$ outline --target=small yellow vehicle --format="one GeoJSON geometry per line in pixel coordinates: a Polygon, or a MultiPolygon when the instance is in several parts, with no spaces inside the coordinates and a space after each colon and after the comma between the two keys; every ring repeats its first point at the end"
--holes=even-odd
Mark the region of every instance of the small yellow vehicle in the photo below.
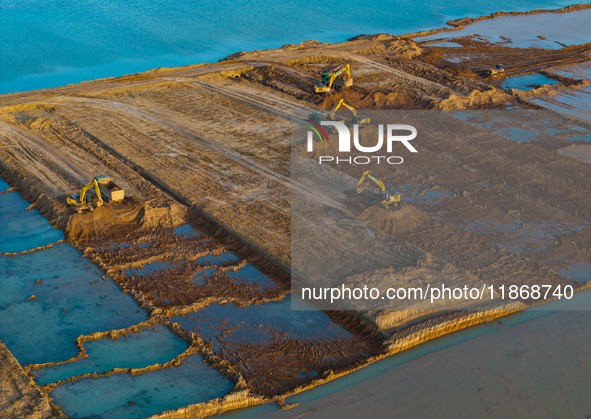
{"type": "Polygon", "coordinates": [[[348,109],[352,112],[353,116],[352,121],[351,119],[352,124],[365,125],[370,123],[370,118],[366,116],[362,115],[357,115],[357,112],[355,108],[347,103],[342,98],[337,105],[332,109],[331,116],[332,120],[336,120],[335,118],[337,110],[342,106],[348,109]]]}
{"type": "Polygon", "coordinates": [[[401,204],[400,195],[396,194],[392,194],[386,190],[384,183],[371,174],[369,171],[365,171],[362,176],[359,180],[356,186],[357,193],[361,193],[365,188],[364,182],[367,178],[372,181],[380,188],[379,197],[379,204],[385,208],[388,209],[391,204],[396,208],[400,207],[401,204]]]}
{"type": "Polygon", "coordinates": [[[348,87],[352,86],[353,82],[351,75],[350,69],[350,65],[348,63],[333,72],[323,73],[321,77],[321,81],[315,86],[315,93],[327,93],[333,90],[333,86],[337,78],[342,75],[344,80],[344,86],[348,87]]]}

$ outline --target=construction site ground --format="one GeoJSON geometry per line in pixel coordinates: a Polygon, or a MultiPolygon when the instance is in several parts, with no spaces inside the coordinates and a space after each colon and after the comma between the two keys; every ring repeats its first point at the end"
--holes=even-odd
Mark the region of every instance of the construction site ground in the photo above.
{"type": "MultiPolygon", "coordinates": [[[[399,211],[388,211],[370,202],[358,204],[349,216],[363,221],[377,234],[388,263],[383,266],[356,264],[347,273],[349,283],[361,282],[379,270],[384,286],[394,279],[402,284],[428,280],[506,284],[570,284],[578,290],[589,284],[569,277],[568,269],[591,263],[591,173],[589,140],[574,138],[591,125],[555,112],[545,114],[543,123],[557,130],[536,131],[533,141],[515,141],[500,128],[494,135],[480,126],[495,114],[473,114],[467,121],[437,110],[540,110],[532,100],[586,87],[589,81],[552,72],[557,66],[589,66],[591,44],[546,49],[510,47],[469,36],[453,39],[453,32],[446,32],[443,42],[457,42],[455,48],[388,35],[360,36],[339,44],[321,44],[313,40],[272,50],[237,53],[217,63],[166,69],[52,89],[0,96],[0,176],[37,208],[53,225],[65,232],[67,242],[78,248],[144,308],[153,322],[167,326],[203,354],[208,363],[231,379],[239,390],[266,401],[330,379],[366,363],[440,335],[525,307],[532,301],[520,300],[516,305],[464,311],[398,312],[387,306],[357,313],[326,313],[331,320],[311,336],[269,323],[257,344],[243,343],[256,322],[240,326],[241,310],[288,301],[290,292],[292,193],[304,198],[319,216],[351,206],[342,185],[353,186],[364,170],[340,165],[319,189],[292,175],[292,120],[306,120],[311,112],[331,109],[342,98],[360,110],[432,110],[433,119],[418,128],[437,140],[414,143],[419,150],[393,171],[382,165],[373,173],[400,193],[403,205],[399,211]],[[101,173],[110,176],[126,193],[123,203],[105,205],[89,214],[75,214],[65,199],[101,173]],[[558,83],[521,90],[502,89],[503,78],[491,79],[486,72],[497,63],[504,63],[508,77],[541,72],[558,83]],[[351,64],[354,86],[322,95],[313,93],[321,74],[346,63],[351,64]],[[233,274],[251,265],[266,278],[243,281],[233,274]],[[137,274],[143,267],[159,262],[166,266],[146,274],[137,274]],[[214,273],[196,283],[195,273],[213,267],[214,273]],[[441,126],[465,136],[436,135],[441,126]],[[178,228],[188,224],[190,233],[180,234],[178,228]],[[325,193],[324,188],[342,191],[335,194],[325,193]]],[[[317,230],[318,242],[338,255],[339,243],[322,243],[322,230],[317,230]]],[[[355,231],[342,229],[342,243],[355,239],[355,231]]],[[[336,153],[335,142],[331,141],[317,152],[336,153]]],[[[310,249],[312,264],[324,254],[310,249]]],[[[196,408],[193,413],[210,414],[216,410],[196,408]]],[[[237,405],[217,406],[218,412],[237,405]]]]}

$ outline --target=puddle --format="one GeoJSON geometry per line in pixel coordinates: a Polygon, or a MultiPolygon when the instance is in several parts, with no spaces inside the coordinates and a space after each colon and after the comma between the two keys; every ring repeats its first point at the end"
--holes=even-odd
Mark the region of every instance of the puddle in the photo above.
{"type": "Polygon", "coordinates": [[[502,234],[513,233],[519,230],[522,225],[515,223],[509,224],[499,221],[489,220],[484,221],[479,221],[468,223],[465,229],[468,231],[472,231],[481,234],[489,235],[494,234],[502,234]]]}
{"type": "Polygon", "coordinates": [[[510,127],[508,128],[498,128],[496,131],[500,134],[504,136],[504,137],[513,141],[525,142],[529,142],[537,137],[539,133],[526,128],[518,127],[510,127]]]}
{"type": "Polygon", "coordinates": [[[447,191],[431,190],[429,185],[422,185],[415,184],[411,185],[407,185],[397,188],[393,188],[391,184],[387,186],[392,190],[401,195],[401,201],[411,203],[414,205],[428,205],[426,206],[437,205],[447,198],[451,197],[451,193],[447,191]]]}
{"type": "Polygon", "coordinates": [[[131,276],[135,274],[140,275],[146,275],[151,274],[155,272],[164,270],[172,268],[176,266],[166,262],[154,262],[146,265],[141,268],[137,269],[125,269],[122,273],[125,275],[131,276]]]}
{"type": "MultiPolygon", "coordinates": [[[[220,344],[218,338],[244,343],[266,343],[271,341],[275,333],[287,333],[291,339],[316,339],[347,338],[352,336],[349,332],[333,323],[327,315],[317,310],[292,310],[292,299],[289,295],[281,301],[262,304],[255,304],[242,308],[238,308],[232,304],[213,304],[198,312],[175,317],[171,320],[178,322],[185,330],[195,332],[205,340],[212,342],[215,348],[219,348],[220,344]]],[[[300,306],[303,301],[297,301],[300,306]]]]}
{"type": "Polygon", "coordinates": [[[0,195],[0,218],[2,225],[2,233],[0,236],[0,252],[13,253],[18,253],[49,245],[58,241],[64,239],[63,233],[59,230],[53,228],[41,214],[35,209],[25,210],[30,204],[25,200],[21,196],[18,192],[10,192],[0,195]]]}
{"type": "Polygon", "coordinates": [[[591,80],[591,63],[587,62],[573,64],[569,64],[562,66],[552,68],[552,72],[563,76],[575,79],[591,80]]]}
{"type": "Polygon", "coordinates": [[[229,252],[224,252],[219,255],[211,255],[200,257],[194,262],[198,265],[219,265],[226,264],[234,262],[238,262],[240,259],[235,255],[229,252]]]}
{"type": "Polygon", "coordinates": [[[466,56],[458,56],[454,57],[446,57],[445,60],[451,63],[462,63],[470,59],[472,57],[466,56]]]}
{"type": "Polygon", "coordinates": [[[201,237],[202,233],[194,229],[191,225],[187,224],[185,224],[174,228],[174,230],[173,230],[175,234],[186,237],[191,238],[201,237]]]}
{"type": "Polygon", "coordinates": [[[226,274],[231,278],[240,281],[247,281],[256,283],[261,284],[266,284],[273,285],[276,283],[266,276],[257,269],[252,266],[247,264],[242,268],[235,272],[231,271],[227,271],[226,274]]]}
{"type": "MultiPolygon", "coordinates": [[[[553,141],[563,138],[568,140],[581,135],[589,133],[588,129],[572,124],[565,124],[564,121],[551,112],[538,110],[538,111],[527,110],[499,111],[490,110],[486,111],[453,112],[454,117],[491,130],[513,141],[526,142],[542,139],[553,141]]],[[[544,99],[537,99],[532,102],[551,100],[558,106],[558,99],[570,89],[561,89],[557,94],[544,99]]]]}
{"type": "Polygon", "coordinates": [[[577,136],[567,138],[568,140],[575,141],[582,141],[586,142],[591,143],[591,132],[590,134],[577,136]]]}
{"type": "Polygon", "coordinates": [[[586,282],[591,281],[591,263],[578,263],[572,265],[568,268],[563,269],[559,271],[559,274],[567,277],[576,281],[582,282],[586,282]]]}
{"type": "Polygon", "coordinates": [[[202,271],[197,272],[192,280],[196,283],[203,285],[205,284],[205,280],[212,275],[217,272],[218,272],[218,270],[213,268],[209,268],[202,271]]]}
{"type": "Polygon", "coordinates": [[[526,228],[519,229],[515,234],[510,235],[498,240],[498,244],[503,246],[507,251],[522,254],[530,254],[540,252],[548,249],[553,243],[557,235],[568,234],[585,228],[588,224],[576,225],[563,223],[528,223],[526,228]]]}
{"type": "Polygon", "coordinates": [[[0,256],[0,337],[22,365],[64,361],[79,354],[74,342],[79,335],[127,327],[145,320],[146,315],[128,294],[124,294],[110,278],[102,279],[103,273],[87,259],[83,258],[79,251],[64,243],[49,249],[13,257],[0,256]]]}
{"type": "Polygon", "coordinates": [[[536,104],[566,115],[575,118],[588,122],[591,122],[591,86],[587,86],[579,89],[561,89],[555,95],[538,98],[530,101],[536,104]]]}
{"type": "Polygon", "coordinates": [[[207,401],[225,395],[233,388],[234,384],[215,370],[207,366],[200,355],[194,355],[185,359],[179,367],[174,367],[133,376],[126,373],[97,378],[87,378],[57,387],[50,395],[66,415],[73,417],[82,417],[95,416],[103,418],[143,418],[163,411],[175,409],[188,405],[207,401]]]}
{"type": "Polygon", "coordinates": [[[559,82],[548,77],[542,74],[536,73],[534,74],[530,74],[518,76],[509,77],[502,82],[502,88],[507,89],[516,89],[520,90],[525,91],[540,87],[543,85],[552,85],[559,84],[559,82]]]}
{"type": "Polygon", "coordinates": [[[106,338],[95,341],[83,342],[88,356],[77,361],[32,371],[38,384],[45,385],[88,373],[103,373],[118,368],[141,368],[155,364],[163,364],[171,360],[183,352],[188,348],[188,344],[181,339],[164,326],[159,325],[113,340],[106,338]]]}
{"type": "Polygon", "coordinates": [[[445,41],[441,41],[443,42],[437,42],[426,45],[422,45],[428,47],[452,47],[456,48],[458,47],[462,47],[464,46],[460,44],[455,42],[445,41]]]}

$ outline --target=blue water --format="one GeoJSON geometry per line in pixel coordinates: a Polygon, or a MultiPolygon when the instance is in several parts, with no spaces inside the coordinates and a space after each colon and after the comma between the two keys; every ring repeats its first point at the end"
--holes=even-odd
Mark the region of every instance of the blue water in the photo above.
{"type": "Polygon", "coordinates": [[[555,80],[551,79],[542,74],[537,73],[531,74],[519,76],[509,77],[502,84],[503,89],[509,89],[530,90],[539,87],[543,85],[553,85],[559,83],[555,80]]]}
{"type": "Polygon", "coordinates": [[[234,386],[232,382],[204,364],[201,355],[194,355],[185,359],[180,366],[133,376],[126,373],[98,378],[87,378],[57,387],[50,395],[61,408],[65,414],[71,417],[84,417],[94,415],[101,418],[124,418],[129,419],[146,417],[164,411],[174,409],[191,404],[203,402],[227,394],[234,386]]]}
{"type": "Polygon", "coordinates": [[[479,0],[452,3],[446,0],[391,1],[331,0],[316,3],[281,0],[270,2],[261,0],[243,1],[220,0],[213,2],[193,0],[166,1],[156,0],[88,0],[84,1],[62,0],[12,0],[0,2],[0,26],[2,30],[2,46],[0,50],[0,93],[21,91],[59,86],[89,80],[138,72],[160,67],[168,67],[215,61],[237,51],[277,47],[287,43],[296,43],[311,39],[327,42],[337,42],[359,34],[387,32],[398,34],[445,26],[446,20],[467,16],[476,17],[498,11],[523,11],[538,8],[560,8],[573,2],[565,0],[514,1],[502,0],[494,2],[479,0]]]}
{"type": "Polygon", "coordinates": [[[155,364],[164,364],[182,353],[188,348],[188,344],[175,335],[166,327],[159,325],[158,326],[112,340],[108,338],[83,343],[88,356],[77,361],[32,371],[38,384],[43,385],[60,381],[72,377],[94,372],[103,373],[118,368],[141,368],[155,364]]]}
{"type": "Polygon", "coordinates": [[[210,255],[201,257],[196,259],[195,262],[198,265],[221,265],[240,261],[239,258],[235,255],[229,252],[224,252],[219,255],[210,255]]]}
{"type": "Polygon", "coordinates": [[[271,279],[262,273],[251,265],[247,264],[242,268],[235,272],[233,271],[227,271],[226,273],[229,277],[239,281],[258,283],[258,284],[271,286],[276,283],[271,279]]]}
{"type": "Polygon", "coordinates": [[[130,295],[123,294],[111,278],[102,278],[103,274],[87,259],[82,257],[79,251],[63,242],[47,250],[12,257],[0,256],[0,338],[21,364],[55,362],[64,361],[79,354],[74,342],[79,335],[127,327],[146,319],[146,313],[138,307],[130,295]]]}
{"type": "Polygon", "coordinates": [[[41,214],[36,209],[26,210],[29,204],[18,192],[10,192],[0,195],[0,222],[2,234],[0,236],[0,252],[7,253],[17,253],[48,245],[64,239],[63,233],[59,230],[53,228],[41,214]]]}
{"type": "MultiPolygon", "coordinates": [[[[145,320],[146,315],[128,294],[124,294],[110,278],[103,278],[103,273],[71,246],[61,243],[49,249],[11,257],[0,255],[0,338],[22,364],[64,361],[79,354],[74,342],[79,335],[100,331],[123,328],[145,320]]],[[[63,237],[62,233],[54,228],[35,210],[23,211],[29,205],[16,191],[0,195],[0,223],[3,229],[0,238],[0,252],[20,252],[55,242],[63,237]]]]}
{"type": "Polygon", "coordinates": [[[163,270],[170,269],[174,267],[172,264],[165,262],[155,262],[148,264],[144,265],[141,269],[127,269],[123,270],[123,274],[128,275],[135,275],[133,274],[142,275],[146,275],[154,273],[163,270]]]}
{"type": "Polygon", "coordinates": [[[0,180],[0,192],[3,192],[10,188],[10,186],[5,180],[1,179],[0,180]]]}

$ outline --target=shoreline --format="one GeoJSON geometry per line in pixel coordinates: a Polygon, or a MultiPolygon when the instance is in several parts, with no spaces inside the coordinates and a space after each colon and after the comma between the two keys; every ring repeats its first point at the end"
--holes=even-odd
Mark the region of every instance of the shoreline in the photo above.
{"type": "MultiPolygon", "coordinates": [[[[537,9],[529,11],[524,11],[506,12],[500,11],[474,18],[465,17],[457,19],[453,19],[446,22],[450,27],[444,27],[397,35],[393,35],[402,38],[412,38],[446,32],[452,32],[463,28],[471,24],[479,21],[492,19],[503,16],[510,16],[529,15],[549,13],[568,13],[591,8],[591,3],[581,3],[577,4],[573,4],[556,9],[537,9]]],[[[54,87],[36,89],[5,93],[0,94],[0,98],[12,95],[22,95],[28,93],[49,93],[55,89],[62,89],[71,86],[89,83],[93,83],[104,80],[113,80],[130,78],[152,72],[156,72],[168,69],[191,68],[199,66],[222,62],[232,56],[246,52],[274,50],[281,49],[283,46],[265,48],[258,50],[251,50],[251,49],[234,52],[215,61],[210,61],[173,67],[157,67],[143,71],[128,73],[116,76],[102,77],[78,82],[68,83],[54,87]]],[[[333,43],[329,42],[324,44],[337,44],[350,41],[360,37],[367,36],[367,34],[352,35],[342,41],[338,41],[333,43]]],[[[293,45],[297,45],[311,41],[309,38],[293,45]]],[[[381,34],[377,33],[369,36],[376,36],[381,34]]]]}

